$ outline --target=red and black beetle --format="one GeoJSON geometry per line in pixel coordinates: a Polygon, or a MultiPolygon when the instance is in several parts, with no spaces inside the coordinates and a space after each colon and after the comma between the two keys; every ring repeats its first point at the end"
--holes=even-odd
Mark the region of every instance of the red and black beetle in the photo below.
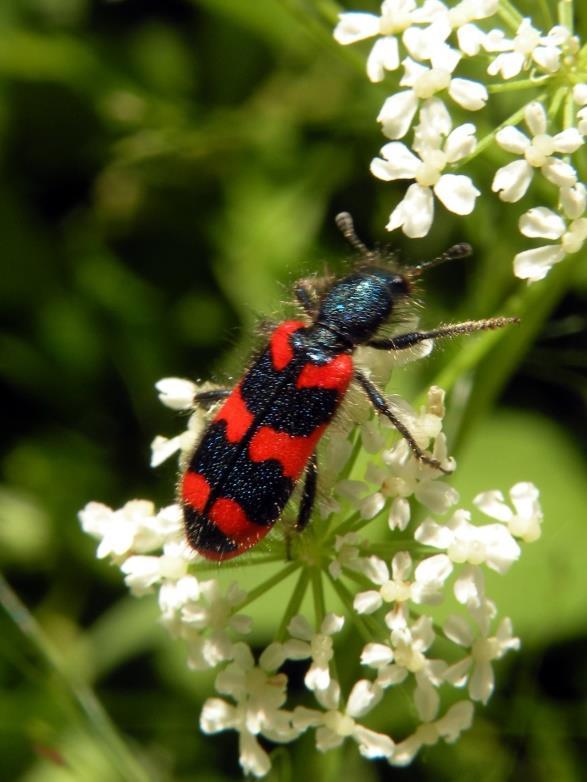
{"type": "Polygon", "coordinates": [[[305,279],[296,285],[294,293],[309,321],[288,320],[276,327],[264,348],[232,391],[221,389],[196,395],[195,403],[205,404],[225,400],[205,432],[190,459],[180,487],[187,538],[191,546],[207,559],[225,560],[243,553],[265,536],[279,518],[298,481],[305,475],[296,527],[301,531],[309,521],[316,493],[317,473],[316,446],[343,400],[351,382],[358,383],[376,410],[393,423],[418,459],[441,470],[439,463],[421,450],[405,425],[398,419],[383,396],[362,371],[353,365],[353,352],[359,344],[379,350],[404,350],[422,341],[504,326],[517,319],[497,318],[446,325],[430,331],[412,331],[390,338],[376,337],[379,328],[388,323],[397,305],[410,296],[414,279],[431,266],[470,254],[470,245],[458,244],[432,261],[401,270],[390,268],[377,252],[369,250],[356,235],[350,215],[343,212],[336,217],[337,226],[360,254],[360,262],[352,273],[320,287],[305,279]]]}

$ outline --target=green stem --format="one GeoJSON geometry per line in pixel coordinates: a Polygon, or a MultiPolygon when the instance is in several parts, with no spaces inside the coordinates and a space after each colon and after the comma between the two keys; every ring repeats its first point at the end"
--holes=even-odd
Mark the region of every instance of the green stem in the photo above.
{"type": "Polygon", "coordinates": [[[296,585],[293,591],[281,621],[280,625],[276,634],[276,640],[282,642],[285,638],[287,631],[287,627],[292,618],[298,613],[310,580],[310,571],[305,567],[300,574],[296,585]]]}
{"type": "Polygon", "coordinates": [[[293,573],[300,568],[301,563],[295,562],[284,568],[273,576],[267,579],[248,593],[246,599],[238,605],[239,610],[255,601],[256,600],[275,586],[287,578],[293,573]]]}
{"type": "Polygon", "coordinates": [[[503,128],[510,125],[514,125],[521,121],[524,117],[525,112],[528,105],[535,100],[542,101],[546,95],[545,91],[538,96],[527,103],[501,123],[500,125],[478,142],[471,154],[459,161],[458,168],[461,168],[477,157],[488,147],[495,141],[496,134],[503,128]]]}
{"type": "Polygon", "coordinates": [[[550,7],[546,0],[539,0],[539,4],[541,8],[541,12],[544,19],[544,29],[549,30],[554,26],[554,22],[550,7]]]}
{"type": "Polygon", "coordinates": [[[248,556],[239,557],[238,561],[234,560],[229,560],[220,564],[217,562],[199,562],[193,566],[192,572],[196,577],[204,573],[212,572],[217,575],[221,567],[222,570],[237,569],[238,570],[249,567],[256,567],[260,565],[276,563],[283,563],[284,559],[284,555],[282,551],[281,553],[277,554],[257,555],[253,553],[248,556]]]}
{"type": "Polygon", "coordinates": [[[357,511],[344,521],[336,527],[334,529],[331,534],[332,538],[335,535],[343,535],[350,531],[354,526],[361,518],[360,513],[357,511]]]}
{"type": "Polygon", "coordinates": [[[565,26],[573,35],[574,29],[574,4],[573,0],[559,0],[558,7],[558,14],[559,24],[565,26]]]}
{"type": "Polygon", "coordinates": [[[348,479],[354,468],[357,456],[362,451],[362,445],[359,428],[358,427],[353,431],[354,440],[351,453],[341,475],[341,479],[348,479]]]}
{"type": "MultiPolygon", "coordinates": [[[[536,89],[553,78],[550,76],[542,76],[538,78],[531,78],[505,82],[488,85],[488,92],[492,94],[514,92],[529,89],[536,89]]],[[[542,100],[544,95],[532,99],[534,100],[542,100]]]]}
{"type": "Polygon", "coordinates": [[[365,621],[354,611],[353,604],[353,596],[339,580],[332,578],[329,574],[329,579],[332,586],[338,595],[353,623],[359,633],[365,642],[369,642],[373,641],[373,635],[370,631],[365,621]]]}
{"type": "Polygon", "coordinates": [[[568,86],[563,86],[556,90],[554,94],[551,99],[548,110],[548,116],[550,119],[555,118],[557,114],[564,99],[568,91],[568,86]]]}
{"type": "Polygon", "coordinates": [[[504,22],[515,32],[519,26],[523,18],[523,17],[515,7],[507,0],[500,0],[499,8],[497,13],[504,22]]]}
{"type": "Polygon", "coordinates": [[[312,588],[313,594],[316,625],[318,631],[326,613],[324,589],[323,588],[321,572],[319,568],[314,568],[312,572],[312,588]]]}
{"type": "Polygon", "coordinates": [[[447,367],[432,382],[446,389],[452,388],[458,379],[475,369],[475,383],[466,403],[466,408],[460,419],[454,448],[458,448],[466,434],[473,430],[475,423],[491,405],[512,372],[519,362],[552,310],[564,294],[572,280],[576,265],[581,258],[581,253],[566,258],[552,269],[546,281],[527,286],[510,298],[505,309],[522,317],[519,326],[485,334],[475,341],[467,344],[447,367]],[[489,356],[490,350],[493,355],[493,361],[489,356]]]}
{"type": "Polygon", "coordinates": [[[567,89],[565,97],[565,101],[563,111],[563,130],[573,126],[575,122],[575,104],[573,96],[573,89],[567,89]]]}
{"type": "Polygon", "coordinates": [[[0,604],[14,623],[57,677],[78,707],[87,722],[93,736],[99,736],[101,748],[111,763],[123,777],[131,782],[149,782],[149,775],[129,749],[91,688],[77,678],[60,653],[51,642],[35,619],[0,573],[0,604]]]}

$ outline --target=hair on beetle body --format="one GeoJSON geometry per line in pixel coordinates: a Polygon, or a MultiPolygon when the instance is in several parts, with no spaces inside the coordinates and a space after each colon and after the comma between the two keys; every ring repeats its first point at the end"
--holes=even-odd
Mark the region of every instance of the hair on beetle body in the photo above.
{"type": "Polygon", "coordinates": [[[469,245],[457,244],[436,258],[408,268],[386,263],[379,252],[368,248],[357,236],[349,213],[341,213],[335,218],[338,227],[360,257],[351,272],[339,277],[305,278],[295,283],[294,294],[306,320],[286,320],[276,325],[234,389],[219,389],[197,394],[193,402],[208,404],[223,400],[189,459],[179,487],[188,543],[204,557],[214,560],[230,559],[243,553],[264,537],[280,517],[298,482],[302,480],[296,528],[302,531],[309,522],[316,499],[318,467],[315,448],[335,416],[351,384],[361,390],[375,410],[389,420],[407,442],[417,460],[446,473],[441,463],[420,448],[410,431],[380,391],[352,359],[359,345],[386,351],[403,351],[426,340],[500,327],[516,321],[512,318],[497,318],[444,325],[429,331],[410,330],[386,337],[381,330],[391,322],[401,324],[403,305],[412,301],[416,281],[428,268],[470,254],[469,245]]]}

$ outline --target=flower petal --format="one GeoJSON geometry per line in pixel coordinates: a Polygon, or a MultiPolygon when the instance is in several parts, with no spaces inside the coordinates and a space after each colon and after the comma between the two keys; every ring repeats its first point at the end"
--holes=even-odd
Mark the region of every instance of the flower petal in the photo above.
{"type": "Polygon", "coordinates": [[[475,147],[476,143],[475,132],[475,125],[471,123],[465,123],[452,131],[447,138],[444,149],[448,162],[451,163],[459,160],[465,157],[471,153],[475,147]]]}
{"type": "Polygon", "coordinates": [[[452,641],[462,647],[469,648],[473,643],[473,636],[471,628],[468,622],[461,615],[450,615],[444,623],[443,628],[445,635],[452,641]]]}
{"type": "Polygon", "coordinates": [[[418,101],[413,90],[406,90],[395,94],[386,99],[376,120],[381,123],[383,134],[389,138],[394,139],[402,138],[406,134],[410,127],[418,106],[418,101]]]}
{"type": "Polygon", "coordinates": [[[523,197],[527,190],[531,180],[533,171],[531,166],[524,160],[516,160],[497,170],[493,180],[492,187],[493,192],[497,192],[501,200],[507,202],[515,202],[519,200],[523,197]]]}
{"type": "Polygon", "coordinates": [[[411,516],[411,512],[410,505],[407,499],[400,497],[396,497],[392,503],[388,519],[388,525],[391,531],[397,530],[404,531],[409,523],[411,516]]]}
{"type": "Polygon", "coordinates": [[[385,181],[389,181],[399,179],[410,179],[414,178],[419,166],[421,165],[421,160],[417,157],[401,142],[391,142],[382,146],[381,153],[384,159],[376,158],[371,162],[371,172],[377,177],[385,181]]]}
{"type": "Polygon", "coordinates": [[[469,694],[472,700],[481,702],[486,705],[494,689],[494,675],[493,668],[490,662],[486,660],[476,662],[469,680],[469,694]]]}
{"type": "Polygon", "coordinates": [[[459,736],[461,732],[470,728],[474,714],[474,707],[472,703],[468,701],[461,701],[452,705],[445,715],[436,722],[437,728],[447,743],[453,743],[459,736]]]}
{"type": "Polygon", "coordinates": [[[382,598],[379,592],[374,590],[368,590],[370,591],[361,592],[354,596],[353,607],[358,614],[369,614],[373,613],[380,608],[383,603],[382,598]]]}
{"type": "Polygon", "coordinates": [[[368,729],[361,725],[357,725],[352,733],[357,742],[360,753],[365,757],[371,759],[384,757],[388,758],[392,756],[395,745],[392,739],[388,736],[368,729]]]}
{"type": "Polygon", "coordinates": [[[447,209],[455,214],[464,215],[470,214],[474,210],[476,198],[480,195],[480,191],[475,187],[469,177],[462,175],[445,174],[441,176],[434,188],[434,192],[447,209]]]}
{"type": "Polygon", "coordinates": [[[355,683],[352,689],[347,702],[346,713],[353,718],[357,718],[362,716],[375,707],[380,700],[383,694],[382,688],[375,684],[367,680],[360,680],[355,683]]]}
{"type": "Polygon", "coordinates": [[[525,123],[533,136],[545,134],[547,129],[547,119],[546,112],[542,104],[537,101],[532,101],[526,108],[524,114],[525,123]]]}
{"type": "Polygon", "coordinates": [[[361,664],[376,668],[382,667],[391,663],[393,659],[393,653],[390,647],[385,644],[371,642],[367,644],[363,649],[361,656],[361,664]]]}
{"type": "Polygon", "coordinates": [[[415,579],[418,583],[427,584],[432,583],[440,585],[446,580],[453,570],[453,566],[449,558],[444,554],[439,554],[428,557],[420,562],[415,569],[415,579]]]}
{"type": "Polygon", "coordinates": [[[386,71],[395,71],[400,65],[398,42],[394,36],[385,36],[377,40],[372,48],[367,61],[366,68],[368,77],[370,81],[375,83],[380,82],[384,79],[386,71]]]}
{"type": "Polygon", "coordinates": [[[325,635],[332,635],[340,631],[344,624],[344,617],[331,612],[329,612],[324,618],[320,628],[320,632],[325,635]]]}
{"type": "Polygon", "coordinates": [[[175,410],[191,409],[194,405],[194,396],[197,390],[196,385],[190,381],[179,378],[172,377],[159,380],[155,385],[161,402],[168,407],[175,410]]]}
{"type": "Polygon", "coordinates": [[[466,55],[470,57],[478,54],[485,39],[486,35],[476,24],[468,23],[459,27],[457,31],[458,48],[466,55]]]}
{"type": "Polygon", "coordinates": [[[367,38],[378,35],[380,27],[380,18],[372,14],[357,12],[348,12],[339,15],[339,21],[333,33],[335,40],[342,45],[348,45],[367,38]]]}
{"type": "Polygon", "coordinates": [[[418,238],[426,235],[431,227],[434,212],[432,191],[428,188],[421,187],[418,183],[414,183],[408,189],[404,198],[392,212],[386,228],[389,232],[401,226],[404,233],[411,238],[418,238]]]}
{"type": "Polygon", "coordinates": [[[513,125],[509,125],[499,130],[496,135],[496,141],[505,150],[514,154],[523,155],[525,151],[530,145],[530,141],[525,134],[513,125]]]}
{"type": "Polygon", "coordinates": [[[508,522],[512,517],[512,510],[506,505],[502,491],[497,490],[491,490],[479,494],[473,499],[473,503],[481,512],[490,517],[503,522],[508,522]]]}
{"type": "Polygon", "coordinates": [[[467,110],[472,111],[477,111],[484,107],[488,99],[488,92],[484,85],[478,82],[466,79],[458,78],[451,79],[451,82],[448,91],[450,96],[458,105],[467,110]]]}
{"type": "Polygon", "coordinates": [[[585,143],[582,134],[575,128],[567,128],[553,137],[553,141],[557,152],[565,154],[569,154],[575,152],[585,143]]]}
{"type": "Polygon", "coordinates": [[[514,273],[518,278],[527,279],[531,282],[538,281],[546,277],[551,267],[562,260],[565,256],[564,250],[557,244],[540,247],[519,253],[514,258],[514,273]]]}
{"type": "Polygon", "coordinates": [[[561,160],[550,157],[541,168],[541,172],[547,179],[558,187],[571,187],[575,185],[577,181],[577,172],[573,166],[561,160]]]}
{"type": "Polygon", "coordinates": [[[577,219],[584,213],[587,206],[587,189],[582,182],[578,182],[570,188],[561,188],[560,193],[560,198],[562,206],[567,216],[571,219],[577,219]]]}
{"type": "Polygon", "coordinates": [[[537,207],[529,210],[520,217],[519,224],[520,230],[523,235],[532,238],[544,238],[553,240],[560,239],[566,229],[565,221],[556,213],[545,207],[537,207]]]}
{"type": "Polygon", "coordinates": [[[510,79],[519,74],[524,65],[524,55],[516,51],[499,54],[487,68],[488,74],[494,76],[500,74],[504,80],[510,79]]]}

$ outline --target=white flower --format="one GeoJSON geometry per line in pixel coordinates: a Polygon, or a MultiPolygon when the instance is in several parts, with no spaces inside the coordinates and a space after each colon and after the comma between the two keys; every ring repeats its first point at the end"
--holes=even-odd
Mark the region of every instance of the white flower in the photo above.
{"type": "Polygon", "coordinates": [[[196,394],[204,392],[217,390],[217,386],[208,382],[197,385],[188,380],[173,377],[163,379],[157,382],[155,386],[159,393],[159,399],[166,406],[174,410],[193,410],[185,431],[173,438],[169,438],[159,435],[155,437],[151,444],[151,467],[157,467],[173,455],[180,451],[180,467],[193,451],[210,417],[210,411],[204,406],[193,403],[196,394]]]}
{"type": "Polygon", "coordinates": [[[457,600],[460,604],[465,606],[471,611],[478,609],[486,602],[485,589],[485,582],[483,570],[479,566],[466,564],[460,571],[455,581],[453,588],[454,594],[457,600]]]}
{"type": "Polygon", "coordinates": [[[474,712],[474,705],[468,700],[458,702],[452,705],[443,717],[433,721],[425,722],[419,726],[413,734],[397,744],[393,755],[389,761],[394,766],[407,766],[423,746],[432,746],[442,739],[448,743],[454,743],[463,731],[469,729],[472,723],[474,712]]]}
{"type": "Polygon", "coordinates": [[[506,524],[511,534],[523,540],[527,543],[537,540],[541,534],[541,524],[543,516],[539,500],[539,491],[532,483],[522,482],[514,485],[510,490],[509,495],[514,511],[505,502],[501,491],[490,491],[479,494],[474,498],[473,502],[481,512],[506,524]]]}
{"type": "Polygon", "coordinates": [[[378,686],[366,680],[359,680],[353,687],[344,709],[340,708],[341,692],[337,681],[331,680],[328,689],[315,691],[316,699],[325,710],[324,712],[299,706],[294,709],[292,722],[295,728],[302,730],[312,727],[316,728],[316,745],[318,750],[324,752],[340,746],[346,738],[351,738],[357,743],[360,753],[367,758],[391,757],[394,747],[394,742],[389,736],[372,731],[355,721],[370,711],[381,699],[382,691],[378,686]]]}
{"type": "Polygon", "coordinates": [[[577,180],[576,171],[571,165],[554,156],[557,152],[566,155],[576,151],[583,143],[583,139],[577,128],[569,128],[553,136],[547,134],[547,116],[543,106],[538,102],[534,101],[527,106],[524,115],[526,124],[531,133],[531,139],[512,125],[501,129],[496,135],[496,139],[500,146],[507,151],[523,156],[523,159],[512,162],[496,171],[491,190],[498,193],[501,200],[508,202],[516,202],[524,196],[531,182],[535,169],[539,169],[546,178],[558,187],[573,187],[577,180]]]}
{"type": "Polygon", "coordinates": [[[372,557],[374,576],[370,579],[380,589],[357,593],[354,600],[354,609],[360,614],[369,614],[375,612],[384,604],[394,604],[394,608],[386,618],[386,624],[391,628],[407,624],[408,602],[434,604],[442,601],[442,590],[444,583],[452,571],[452,564],[446,555],[440,554],[422,560],[415,568],[413,580],[410,579],[413,568],[413,562],[409,552],[398,552],[393,558],[391,565],[391,575],[385,562],[377,557],[372,557]]]}
{"type": "Polygon", "coordinates": [[[478,527],[470,523],[470,513],[460,508],[445,524],[440,525],[428,518],[415,531],[415,539],[419,542],[445,551],[453,563],[485,564],[492,569],[503,574],[520,555],[520,548],[508,530],[501,524],[489,524],[478,527]]]}
{"type": "Polygon", "coordinates": [[[333,613],[328,613],[322,621],[319,632],[315,633],[306,618],[300,615],[295,616],[289,623],[288,628],[292,639],[284,644],[284,649],[287,659],[312,659],[312,663],[305,676],[305,686],[312,691],[327,689],[330,685],[331,679],[329,664],[334,655],[332,636],[340,631],[344,623],[344,618],[333,613]]]}
{"type": "MultiPolygon", "coordinates": [[[[405,530],[409,522],[411,513],[407,498],[413,497],[435,513],[444,513],[459,500],[458,492],[446,482],[440,479],[443,474],[438,470],[421,462],[416,458],[405,440],[401,439],[391,448],[381,453],[385,467],[380,467],[372,463],[368,466],[364,481],[353,480],[340,481],[335,489],[357,506],[362,517],[366,519],[373,518],[384,508],[388,499],[393,498],[388,517],[388,525],[391,530],[405,530]],[[377,487],[374,492],[371,483],[377,487]]],[[[400,404],[394,400],[394,407],[398,407],[398,415],[406,424],[420,447],[425,450],[434,441],[432,455],[448,472],[455,468],[454,459],[447,457],[446,440],[442,431],[442,418],[444,414],[444,392],[435,386],[430,388],[426,405],[417,413],[405,403],[400,404]]]]}
{"type": "MultiPolygon", "coordinates": [[[[440,133],[427,133],[426,128],[432,123],[428,118],[438,114],[438,106],[445,106],[436,99],[425,104],[421,112],[421,127],[416,131],[417,141],[413,146],[419,152],[419,157],[400,142],[390,142],[381,149],[382,158],[375,158],[371,164],[371,172],[380,179],[387,181],[402,179],[414,179],[404,198],[391,213],[386,229],[391,231],[401,226],[405,234],[413,238],[424,236],[429,232],[434,216],[434,194],[448,210],[461,215],[470,214],[480,193],[467,176],[443,173],[446,168],[471,153],[476,144],[474,124],[468,123],[455,128],[445,137],[440,133]]],[[[450,130],[450,118],[447,126],[450,130]]]]}
{"type": "Polygon", "coordinates": [[[490,17],[495,14],[499,5],[499,0],[462,0],[452,8],[448,9],[448,18],[451,29],[456,31],[459,49],[467,56],[474,56],[480,52],[486,33],[471,22],[490,17]]]}
{"type": "MultiPolygon", "coordinates": [[[[538,536],[540,516],[536,490],[529,484],[519,484],[510,490],[512,509],[499,492],[486,492],[475,500],[480,510],[500,522],[474,528],[466,511],[457,511],[445,526],[427,519],[412,535],[410,502],[412,498],[441,514],[457,502],[458,493],[439,478],[441,472],[417,460],[404,439],[385,451],[390,422],[377,423],[362,408],[331,434],[333,481],[349,459],[351,425],[360,425],[360,439],[353,433],[352,440],[379,454],[384,467],[369,463],[363,481],[340,481],[339,493],[355,500],[364,519],[389,506],[388,527],[407,533],[386,542],[358,537],[361,519],[355,512],[329,529],[327,522],[293,555],[299,558],[293,568],[327,564],[330,578],[344,605],[354,604],[355,622],[385,641],[365,644],[360,661],[374,671],[375,681],[355,677],[348,700],[343,704],[335,666],[346,651],[338,636],[345,617],[327,612],[316,631],[303,615],[291,616],[292,599],[284,603],[290,638],[264,647],[256,662],[248,645],[237,640],[252,630],[252,618],[242,612],[243,607],[277,583],[273,574],[247,595],[236,582],[221,587],[220,579],[201,580],[196,575],[200,557],[185,543],[181,507],[176,504],[157,512],[151,502],[133,501],[116,511],[92,502],[79,514],[83,528],[99,540],[99,556],[110,556],[121,569],[128,587],[136,595],[157,591],[162,621],[172,634],[187,644],[188,666],[198,671],[219,667],[215,683],[218,697],[206,699],[199,722],[205,734],[230,729],[238,731],[240,763],[245,773],[260,777],[271,771],[271,760],[260,739],[288,743],[313,727],[318,751],[329,751],[351,738],[366,758],[384,758],[396,765],[405,765],[421,747],[441,740],[452,741],[470,724],[473,708],[469,701],[454,705],[439,719],[441,685],[468,686],[472,699],[486,701],[493,687],[492,661],[520,644],[505,619],[492,636],[489,629],[497,611],[486,597],[481,562],[502,573],[519,554],[512,533],[528,541],[538,536]],[[390,688],[405,682],[421,725],[396,748],[392,738],[362,725],[362,717],[379,704],[390,688]],[[425,603],[440,603],[451,573],[455,573],[453,590],[458,603],[471,613],[478,630],[451,616],[444,627],[446,637],[467,650],[456,665],[427,655],[437,639],[431,614],[422,610],[425,603]],[[277,670],[288,660],[309,660],[304,684],[313,695],[319,707],[286,710],[288,677],[277,670]],[[417,543],[442,549],[432,556],[417,543]],[[388,563],[384,560],[390,548],[396,552],[388,563]],[[314,544],[320,544],[320,554],[315,556],[314,544]]],[[[417,413],[404,403],[393,400],[420,449],[428,449],[447,471],[453,467],[442,431],[445,392],[433,386],[424,405],[417,413]]],[[[466,125],[451,131],[451,119],[441,101],[432,99],[423,109],[414,144],[422,163],[431,147],[448,157],[471,146],[471,133],[466,125]]],[[[176,410],[186,408],[195,388],[187,381],[168,379],[158,387],[167,404],[176,410]]],[[[158,456],[179,449],[184,460],[196,433],[208,417],[202,412],[192,414],[189,431],[175,440],[160,442],[158,456]]],[[[579,186],[565,194],[567,214],[577,220],[585,208],[579,186]]],[[[312,583],[317,611],[328,599],[319,580],[312,583]]],[[[296,587],[297,606],[304,606],[308,598],[296,587]]],[[[410,43],[424,47],[432,45],[426,35],[410,43]]],[[[292,563],[286,563],[277,580],[292,573],[292,563]]],[[[296,583],[306,586],[305,576],[296,583]]]]}
{"type": "Polygon", "coordinates": [[[454,615],[449,617],[443,625],[444,633],[451,641],[470,650],[470,654],[444,672],[444,678],[454,686],[459,687],[467,683],[470,697],[485,704],[490,698],[494,688],[494,675],[492,662],[502,657],[507,651],[520,648],[520,640],[512,635],[512,626],[510,618],[505,618],[500,622],[495,636],[489,636],[490,623],[495,614],[495,606],[487,600],[481,607],[472,612],[479,626],[479,633],[474,635],[470,625],[463,617],[454,615]]]}
{"type": "Polygon", "coordinates": [[[414,702],[421,719],[432,719],[437,712],[439,697],[436,688],[441,684],[443,675],[447,665],[443,660],[427,658],[426,653],[436,638],[431,616],[423,615],[412,625],[395,626],[391,631],[389,644],[369,643],[364,647],[361,657],[361,662],[377,670],[377,684],[384,689],[402,683],[411,675],[415,677],[416,687],[414,693],[414,702]]]}
{"type": "Polygon", "coordinates": [[[381,16],[368,13],[356,12],[341,13],[333,34],[336,41],[344,46],[375,36],[382,36],[375,42],[367,61],[367,75],[372,82],[378,82],[384,79],[385,71],[395,71],[399,66],[400,60],[398,36],[415,24],[430,22],[441,9],[441,4],[435,0],[426,0],[422,7],[417,7],[415,0],[384,0],[381,6],[381,16]]]}
{"type": "Polygon", "coordinates": [[[181,611],[187,603],[195,601],[199,598],[200,592],[198,579],[190,573],[176,580],[165,580],[160,584],[158,599],[162,622],[174,636],[182,635],[183,624],[181,620],[181,611]]]}
{"type": "Polygon", "coordinates": [[[531,238],[537,237],[560,241],[521,252],[514,257],[514,271],[517,277],[533,282],[544,279],[553,265],[563,260],[567,255],[579,252],[587,238],[587,218],[583,216],[587,201],[587,191],[584,184],[579,182],[573,187],[560,189],[560,202],[565,218],[546,207],[537,207],[526,212],[520,219],[520,229],[523,234],[531,238]]]}
{"type": "Polygon", "coordinates": [[[575,41],[566,28],[559,26],[552,28],[546,36],[541,35],[540,31],[533,27],[528,18],[522,20],[514,38],[509,40],[500,29],[490,31],[484,41],[484,48],[489,52],[500,52],[489,65],[487,70],[490,75],[500,74],[504,79],[509,79],[519,74],[522,69],[528,69],[531,65],[536,65],[547,73],[555,73],[560,67],[561,55],[565,47],[573,50],[576,46],[575,41]]]}
{"type": "Polygon", "coordinates": [[[256,737],[261,734],[276,742],[290,741],[302,732],[292,727],[291,714],[280,707],[286,702],[287,675],[280,673],[276,674],[260,665],[256,666],[252,653],[247,645],[240,643],[235,647],[235,659],[216,677],[216,688],[219,694],[231,696],[236,705],[219,698],[211,698],[205,702],[200,719],[200,726],[203,732],[209,734],[231,729],[239,732],[240,763],[245,773],[251,773],[258,777],[264,776],[271,768],[270,758],[260,745],[256,737]]]}
{"type": "Polygon", "coordinates": [[[189,418],[186,430],[173,438],[169,438],[159,435],[155,437],[151,444],[151,467],[157,467],[177,452],[180,452],[180,462],[183,466],[183,463],[193,451],[208,421],[208,413],[201,407],[197,407],[189,418]]]}
{"type": "Polygon", "coordinates": [[[357,533],[352,532],[344,535],[337,535],[335,539],[333,555],[328,566],[328,571],[332,578],[337,579],[341,577],[344,569],[359,573],[365,574],[370,571],[369,558],[360,556],[360,549],[362,544],[367,544],[367,541],[362,541],[359,537],[357,533]]]}
{"type": "Polygon", "coordinates": [[[189,666],[195,669],[202,669],[215,666],[232,657],[235,648],[232,642],[230,633],[248,634],[253,623],[249,616],[237,613],[238,608],[246,598],[246,594],[235,581],[231,584],[223,595],[219,582],[214,579],[199,582],[199,593],[196,599],[185,603],[181,610],[182,634],[188,644],[189,655],[188,660],[189,666]]]}
{"type": "Polygon", "coordinates": [[[121,569],[125,576],[125,582],[134,594],[141,595],[151,590],[154,585],[164,581],[176,582],[188,576],[188,564],[196,559],[197,555],[184,541],[170,541],[164,544],[162,556],[138,555],[131,556],[122,563],[121,569]]]}
{"type": "MultiPolygon", "coordinates": [[[[444,513],[459,500],[458,491],[441,478],[442,472],[419,461],[414,455],[406,442],[402,439],[391,449],[382,454],[383,461],[389,469],[381,485],[381,491],[383,495],[397,498],[413,496],[416,500],[435,513],[444,513]]],[[[449,472],[454,466],[454,461],[447,456],[445,435],[440,431],[435,440],[432,454],[449,472]]],[[[395,528],[398,515],[406,512],[405,506],[393,506],[389,519],[390,529],[395,528]]]]}
{"type": "Polygon", "coordinates": [[[419,106],[446,89],[451,98],[462,108],[469,111],[476,111],[483,108],[489,97],[486,88],[478,82],[459,78],[453,78],[452,74],[462,54],[448,46],[439,44],[430,57],[430,67],[425,66],[409,57],[403,61],[404,73],[399,85],[411,88],[398,92],[386,99],[377,118],[381,124],[384,135],[392,139],[402,138],[408,132],[419,106]]]}
{"type": "Polygon", "coordinates": [[[112,557],[117,560],[121,560],[132,553],[144,553],[155,550],[170,538],[180,539],[183,535],[183,526],[181,510],[177,505],[169,506],[156,513],[153,503],[143,500],[134,500],[127,502],[121,509],[114,511],[102,503],[90,502],[79,514],[82,530],[100,540],[97,552],[97,558],[112,557]]]}

